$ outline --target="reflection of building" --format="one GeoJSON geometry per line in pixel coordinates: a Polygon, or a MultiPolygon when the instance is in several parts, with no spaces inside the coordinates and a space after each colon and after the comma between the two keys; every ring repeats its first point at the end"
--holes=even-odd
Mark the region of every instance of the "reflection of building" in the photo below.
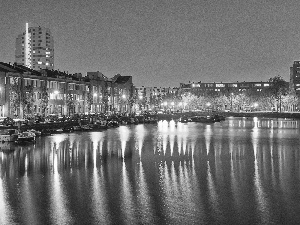
{"type": "Polygon", "coordinates": [[[42,69],[54,69],[54,43],[53,38],[49,29],[41,27],[29,27],[28,29],[28,25],[26,22],[26,27],[25,32],[17,36],[16,42],[15,57],[15,61],[17,64],[26,66],[31,69],[39,70],[42,69]]]}
{"type": "Polygon", "coordinates": [[[129,111],[129,101],[120,102],[119,99],[123,98],[124,93],[128,101],[131,98],[133,93],[132,77],[117,75],[113,78],[109,79],[99,72],[88,72],[86,77],[79,74],[68,74],[60,71],[46,70],[36,71],[20,65],[14,64],[12,65],[0,62],[0,116],[11,116],[15,115],[22,117],[27,114],[43,114],[47,115],[51,114],[66,115],[89,113],[96,113],[113,111],[114,108],[117,112],[129,111]]]}

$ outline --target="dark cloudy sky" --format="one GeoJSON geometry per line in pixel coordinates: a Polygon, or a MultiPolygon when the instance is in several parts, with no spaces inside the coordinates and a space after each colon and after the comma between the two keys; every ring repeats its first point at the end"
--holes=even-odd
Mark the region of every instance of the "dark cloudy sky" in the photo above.
{"type": "Polygon", "coordinates": [[[182,82],[197,81],[208,82],[263,81],[280,74],[285,80],[289,80],[289,68],[295,60],[300,60],[300,0],[294,0],[119,0],[0,0],[0,61],[7,62],[14,62],[15,37],[25,29],[25,22],[29,22],[31,26],[41,26],[50,28],[55,41],[55,68],[71,73],[80,72],[84,74],[89,71],[100,71],[105,75],[111,78],[114,74],[131,75],[136,86],[177,86],[182,82]]]}

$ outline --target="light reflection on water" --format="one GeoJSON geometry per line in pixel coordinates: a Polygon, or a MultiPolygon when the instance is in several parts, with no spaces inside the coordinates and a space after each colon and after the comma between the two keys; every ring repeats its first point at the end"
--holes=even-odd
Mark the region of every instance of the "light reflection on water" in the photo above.
{"type": "MultiPolygon", "coordinates": [[[[151,124],[130,126],[122,126],[101,132],[59,134],[38,139],[35,145],[14,146],[15,150],[0,152],[0,224],[117,224],[246,224],[269,223],[280,224],[284,222],[292,224],[300,220],[300,175],[300,155],[299,151],[300,143],[298,121],[294,120],[234,118],[230,118],[224,122],[212,124],[191,123],[185,124],[172,121],[161,121],[156,125],[151,124]]],[[[6,144],[2,149],[11,147],[6,144]]]]}

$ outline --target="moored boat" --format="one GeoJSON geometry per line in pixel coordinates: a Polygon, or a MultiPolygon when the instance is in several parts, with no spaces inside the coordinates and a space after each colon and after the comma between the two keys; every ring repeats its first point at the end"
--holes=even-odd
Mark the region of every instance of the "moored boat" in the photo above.
{"type": "Polygon", "coordinates": [[[81,131],[90,131],[93,129],[88,125],[81,125],[81,131]]]}
{"type": "Polygon", "coordinates": [[[212,117],[210,116],[195,116],[190,119],[194,122],[209,123],[214,123],[215,121],[216,120],[212,117]]]}
{"type": "Polygon", "coordinates": [[[32,132],[28,131],[24,131],[26,132],[19,133],[17,139],[16,143],[17,142],[18,143],[27,143],[34,142],[36,137],[36,135],[32,132]]]}
{"type": "Polygon", "coordinates": [[[19,131],[15,129],[4,129],[6,130],[2,130],[0,134],[0,142],[12,142],[16,141],[18,137],[19,131]]]}
{"type": "Polygon", "coordinates": [[[185,123],[189,122],[189,118],[184,116],[185,117],[181,117],[179,120],[179,122],[184,123],[185,123]]]}
{"type": "Polygon", "coordinates": [[[109,120],[107,124],[108,127],[118,127],[119,126],[119,122],[117,120],[113,119],[111,120],[109,120]]]}
{"type": "Polygon", "coordinates": [[[42,135],[42,132],[37,130],[32,129],[27,131],[34,133],[36,136],[37,137],[42,135]]]}

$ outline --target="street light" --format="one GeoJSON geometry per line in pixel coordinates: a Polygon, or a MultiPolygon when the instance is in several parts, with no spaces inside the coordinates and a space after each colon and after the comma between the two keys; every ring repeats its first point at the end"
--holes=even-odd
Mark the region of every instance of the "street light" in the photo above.
{"type": "Polygon", "coordinates": [[[122,98],[125,99],[126,97],[125,93],[124,95],[123,93],[122,98]]]}
{"type": "Polygon", "coordinates": [[[186,101],[185,103],[184,101],[184,105],[183,109],[185,110],[187,105],[186,101]]]}
{"type": "Polygon", "coordinates": [[[257,110],[258,104],[259,103],[254,103],[253,105],[255,110],[257,110]]]}

